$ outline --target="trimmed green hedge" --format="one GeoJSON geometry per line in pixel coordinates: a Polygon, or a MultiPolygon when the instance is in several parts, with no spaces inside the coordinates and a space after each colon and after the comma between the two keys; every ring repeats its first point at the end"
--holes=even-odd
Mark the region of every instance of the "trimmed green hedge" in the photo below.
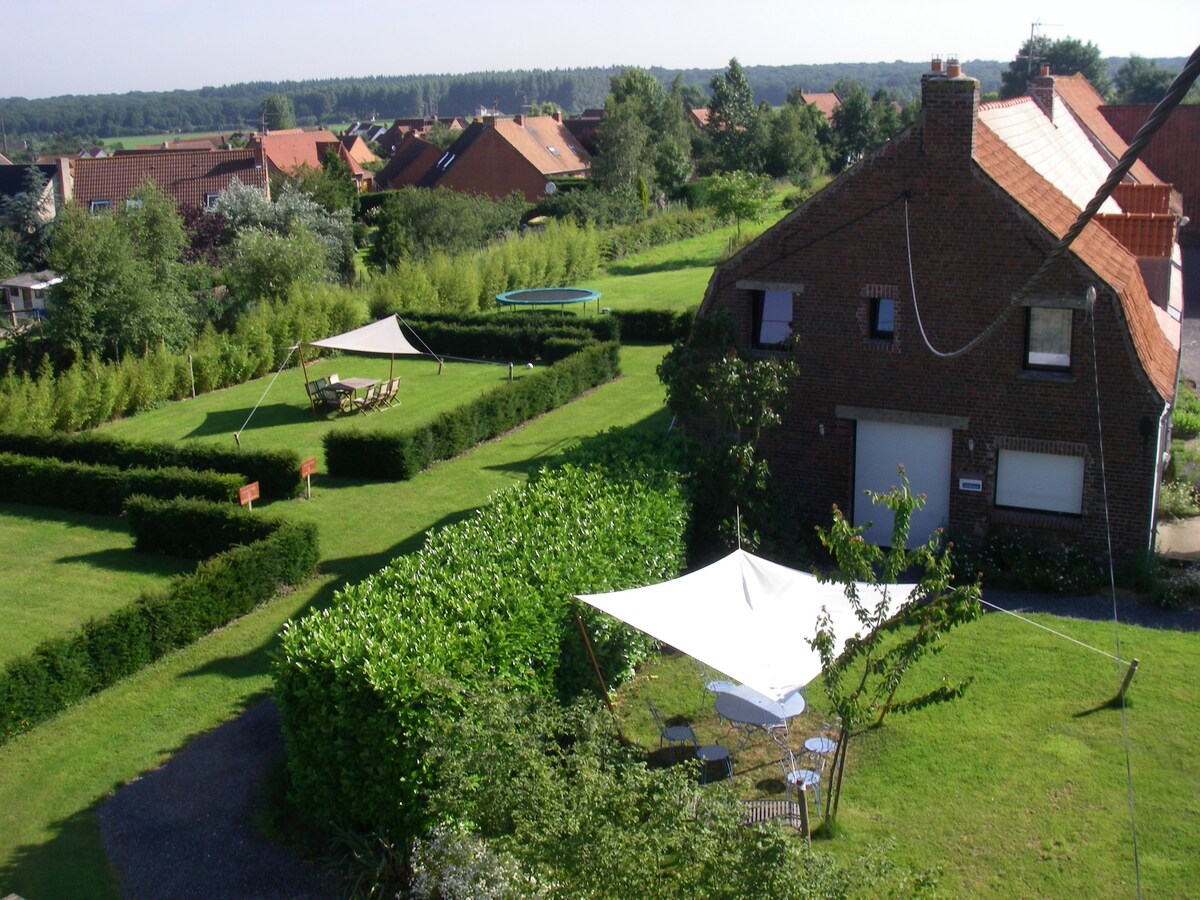
{"type": "Polygon", "coordinates": [[[245,481],[241,476],[216,472],[198,472],[182,468],[136,468],[120,469],[110,465],[97,465],[46,458],[0,453],[0,500],[111,515],[119,514],[128,498],[138,493],[163,498],[182,496],[228,502],[236,498],[238,489],[245,481]]]}
{"type": "Polygon", "coordinates": [[[88,696],[137,671],[172,650],[184,646],[273,597],[282,585],[298,585],[312,574],[319,559],[318,530],[314,523],[278,523],[273,533],[261,541],[239,547],[199,564],[194,572],[176,579],[169,590],[145,594],[133,603],[104,618],[90,620],[72,636],[45,640],[29,654],[12,660],[0,670],[0,743],[40,722],[88,696]]]}
{"type": "Polygon", "coordinates": [[[239,450],[192,442],[182,443],[125,440],[98,433],[65,434],[0,431],[0,450],[28,456],[52,457],[63,460],[112,466],[124,469],[135,467],[152,468],[180,467],[200,471],[235,473],[241,478],[240,484],[258,481],[263,499],[289,498],[297,494],[302,484],[299,474],[300,460],[298,452],[286,450],[239,450]]]}
{"type": "Polygon", "coordinates": [[[657,310],[613,310],[608,318],[613,319],[619,326],[620,339],[624,343],[638,342],[659,344],[670,343],[688,337],[696,311],[693,307],[685,311],[657,310]]]}
{"type": "Polygon", "coordinates": [[[414,333],[426,344],[446,354],[471,358],[526,361],[540,358],[551,361],[563,357],[554,345],[570,344],[578,347],[593,341],[616,341],[620,335],[617,324],[607,317],[564,316],[560,311],[530,311],[482,314],[424,313],[404,312],[399,315],[411,340],[414,333]]]}
{"type": "MultiPolygon", "coordinates": [[[[432,533],[422,551],[398,558],[372,578],[343,590],[333,606],[285,626],[275,667],[276,698],[281,710],[295,800],[314,821],[382,830],[403,839],[424,832],[429,773],[426,756],[438,719],[471,714],[461,703],[474,691],[509,689],[570,696],[597,689],[572,612],[571,594],[621,589],[674,577],[684,564],[687,505],[676,473],[664,473],[658,461],[624,460],[624,470],[568,467],[542,473],[532,484],[502,494],[472,518],[432,533]]],[[[606,679],[615,685],[651,652],[650,638],[586,607],[581,610],[606,679]]]]}
{"type": "Polygon", "coordinates": [[[323,439],[329,475],[380,481],[409,479],[438,460],[453,458],[480,443],[504,433],[528,420],[558,407],[619,374],[619,346],[613,343],[591,345],[553,365],[496,388],[473,401],[440,415],[430,424],[406,431],[369,432],[346,430],[328,432],[323,439]]]}
{"type": "Polygon", "coordinates": [[[125,501],[124,510],[136,548],[140,551],[194,559],[207,559],[240,544],[249,544],[266,538],[278,528],[278,523],[239,506],[186,498],[162,499],[136,495],[125,501]]]}

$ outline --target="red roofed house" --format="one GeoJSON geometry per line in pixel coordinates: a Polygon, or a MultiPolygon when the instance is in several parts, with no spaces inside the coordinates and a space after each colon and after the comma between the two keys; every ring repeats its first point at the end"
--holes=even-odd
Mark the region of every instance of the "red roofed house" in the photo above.
{"type": "Polygon", "coordinates": [[[247,147],[253,149],[260,148],[271,174],[291,175],[303,167],[320,169],[327,151],[333,149],[347,163],[356,182],[361,190],[370,186],[370,174],[351,156],[338,138],[330,131],[306,131],[302,129],[284,129],[252,134],[247,143],[247,147]]]}
{"type": "Polygon", "coordinates": [[[244,185],[258,189],[269,197],[269,181],[260,153],[252,149],[189,151],[178,150],[125,154],[104,158],[83,158],[70,160],[71,182],[69,196],[76,203],[95,212],[112,208],[125,201],[146,177],[151,178],[162,191],[174,199],[178,208],[205,208],[213,205],[220,193],[236,179],[244,185]]]}
{"type": "Polygon", "coordinates": [[[421,138],[414,132],[409,132],[404,135],[394,153],[382,169],[375,174],[375,190],[395,189],[406,186],[414,185],[434,166],[444,153],[440,147],[421,138]]]}
{"type": "Polygon", "coordinates": [[[801,96],[805,103],[814,105],[821,111],[828,123],[832,125],[834,112],[840,105],[840,99],[835,92],[824,92],[812,93],[801,91],[801,96]]]}
{"type": "Polygon", "coordinates": [[[549,116],[516,116],[511,119],[487,118],[473,122],[416,184],[425,187],[447,187],[461,192],[483,194],[499,199],[515,191],[521,192],[529,203],[535,203],[544,194],[551,178],[586,177],[590,169],[590,157],[567,128],[560,113],[549,116]]]}
{"type": "Polygon", "coordinates": [[[863,493],[897,484],[899,463],[928,504],[913,519],[912,540],[924,540],[939,526],[974,541],[1012,532],[1040,542],[1067,543],[1100,555],[1106,546],[1106,487],[1114,548],[1122,556],[1142,553],[1152,546],[1157,496],[1168,440],[1180,347],[1178,273],[1170,266],[1178,215],[1170,207],[1170,189],[1144,167],[1128,177],[1064,253],[1030,286],[1031,279],[1109,173],[1109,156],[1071,113],[1049,75],[1034,79],[1034,96],[980,105],[978,84],[953,61],[923,76],[920,120],[875,151],[713,272],[699,315],[730,312],[739,345],[754,354],[791,356],[799,367],[782,425],[763,447],[777,488],[793,499],[800,524],[827,523],[835,502],[877,543],[890,539],[890,515],[871,506],[863,493]],[[1103,455],[1098,438],[1097,403],[1103,430],[1103,455]]]}

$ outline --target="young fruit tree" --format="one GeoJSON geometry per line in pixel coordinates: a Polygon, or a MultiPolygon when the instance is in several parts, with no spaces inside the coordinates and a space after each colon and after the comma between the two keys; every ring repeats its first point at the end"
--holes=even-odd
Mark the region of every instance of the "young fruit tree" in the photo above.
{"type": "Polygon", "coordinates": [[[907,549],[911,515],[925,504],[925,495],[913,495],[901,465],[900,484],[885,492],[870,492],[872,502],[894,514],[890,549],[871,544],[862,538],[863,526],[852,526],[835,505],[832,527],[816,529],[822,545],[830,551],[837,569],[817,575],[822,581],[841,583],[862,627],[855,635],[835,635],[828,615],[822,612],[812,644],[822,658],[824,689],[841,723],[825,798],[825,823],[831,827],[836,817],[849,738],[880,725],[890,711],[904,713],[961,696],[972,678],[951,684],[944,675],[940,686],[918,696],[896,699],[906,673],[923,657],[940,651],[948,631],[979,616],[980,583],[953,584],[950,543],[943,545],[940,529],[924,544],[907,549]],[[895,614],[891,588],[902,579],[910,581],[914,571],[921,574],[907,606],[895,614]],[[877,587],[881,599],[873,606],[863,601],[857,586],[861,582],[877,587]]]}

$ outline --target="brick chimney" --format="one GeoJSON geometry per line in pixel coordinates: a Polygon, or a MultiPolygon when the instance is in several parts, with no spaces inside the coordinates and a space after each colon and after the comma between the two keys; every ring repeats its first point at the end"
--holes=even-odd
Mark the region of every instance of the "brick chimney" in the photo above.
{"type": "Polygon", "coordinates": [[[947,58],[944,71],[940,59],[933,59],[930,71],[922,76],[922,146],[925,154],[936,157],[946,165],[969,165],[973,155],[975,126],[979,101],[979,80],[962,74],[958,58],[947,58]]]}
{"type": "Polygon", "coordinates": [[[520,127],[524,127],[525,118],[523,114],[516,114],[514,117],[514,121],[516,125],[520,127]]]}
{"type": "Polygon", "coordinates": [[[1049,64],[1042,64],[1038,75],[1030,79],[1028,85],[1028,91],[1049,118],[1053,121],[1054,113],[1054,79],[1050,72],[1049,64]]]}
{"type": "Polygon", "coordinates": [[[563,121],[563,116],[561,110],[555,110],[551,117],[557,122],[561,124],[563,121]]]}

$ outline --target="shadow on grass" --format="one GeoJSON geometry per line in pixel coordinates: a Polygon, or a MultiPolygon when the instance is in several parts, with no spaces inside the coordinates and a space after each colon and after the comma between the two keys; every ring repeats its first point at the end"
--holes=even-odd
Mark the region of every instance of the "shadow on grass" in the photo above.
{"type": "Polygon", "coordinates": [[[95,804],[49,825],[52,834],[46,840],[16,847],[7,864],[0,868],[0,891],[29,898],[86,897],[118,900],[120,894],[108,866],[95,816],[95,804]]]}
{"type": "Polygon", "coordinates": [[[87,553],[60,557],[54,562],[61,563],[74,563],[111,571],[142,574],[150,572],[165,574],[175,574],[191,570],[196,566],[194,561],[152,553],[142,553],[131,550],[114,548],[87,553]]]}
{"type": "MultiPolygon", "coordinates": [[[[312,421],[314,417],[309,409],[286,403],[274,403],[260,406],[256,410],[252,407],[229,410],[219,410],[208,413],[203,422],[186,435],[184,439],[225,434],[230,435],[239,430],[246,424],[249,417],[255,430],[277,426],[301,424],[312,421]]],[[[324,415],[318,411],[315,418],[319,419],[324,415]]]]}
{"type": "Polygon", "coordinates": [[[677,258],[650,263],[612,263],[607,268],[607,274],[612,275],[627,276],[651,274],[672,271],[678,271],[687,269],[708,268],[714,267],[718,261],[717,256],[711,253],[705,253],[689,257],[677,258]]]}
{"type": "Polygon", "coordinates": [[[79,526],[98,531],[128,533],[128,526],[125,521],[115,516],[109,516],[55,508],[6,502],[0,504],[0,514],[37,522],[53,522],[79,526]]]}

